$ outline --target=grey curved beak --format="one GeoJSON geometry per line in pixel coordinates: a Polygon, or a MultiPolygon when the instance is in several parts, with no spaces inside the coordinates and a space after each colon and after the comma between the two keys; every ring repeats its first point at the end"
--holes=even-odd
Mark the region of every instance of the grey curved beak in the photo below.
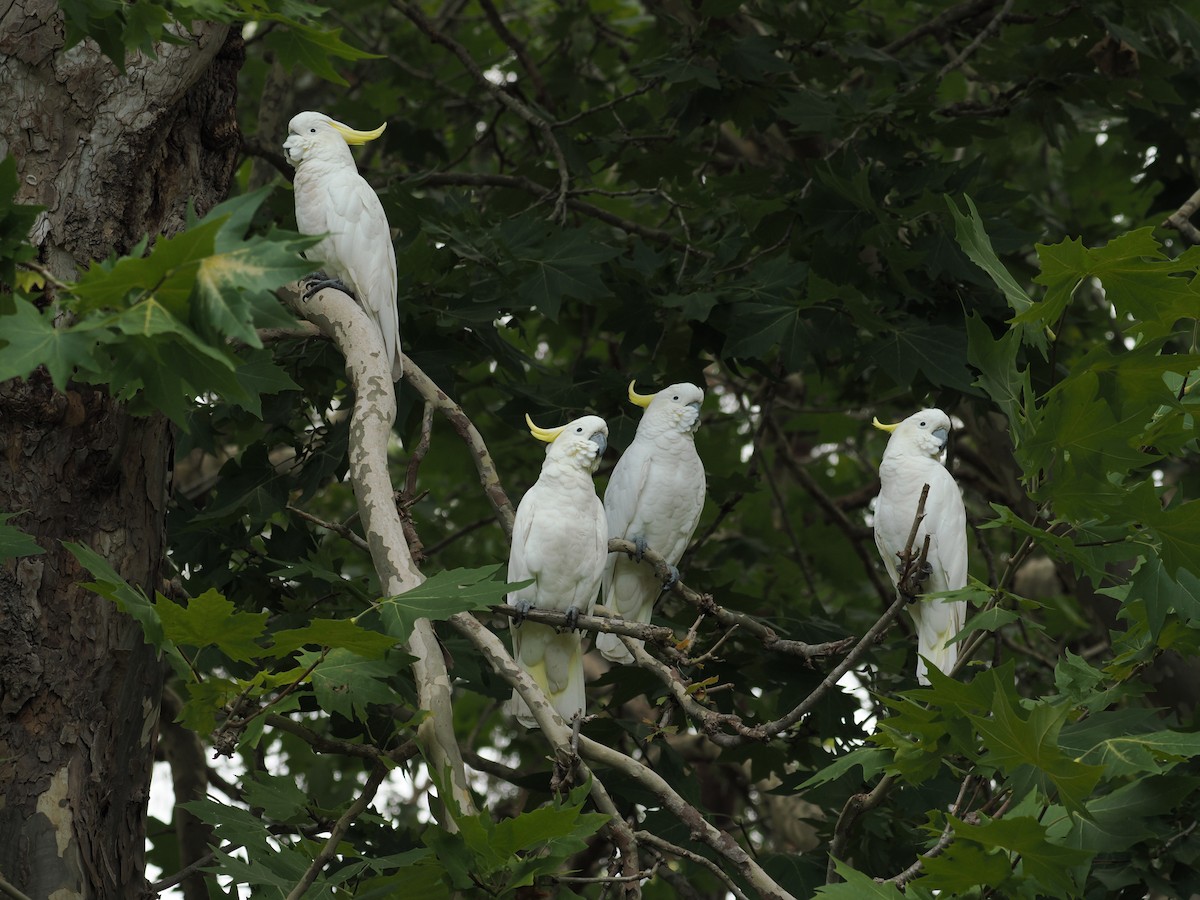
{"type": "Polygon", "coordinates": [[[598,457],[603,455],[607,447],[607,437],[601,432],[596,432],[590,436],[589,440],[598,447],[597,455],[598,457]]]}
{"type": "Polygon", "coordinates": [[[948,430],[943,427],[939,427],[932,432],[932,436],[936,438],[941,446],[944,450],[948,440],[948,430]]]}

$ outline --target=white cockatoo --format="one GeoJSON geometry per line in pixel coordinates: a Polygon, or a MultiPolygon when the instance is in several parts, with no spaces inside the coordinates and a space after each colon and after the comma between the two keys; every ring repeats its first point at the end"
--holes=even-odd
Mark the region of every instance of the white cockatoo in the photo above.
{"type": "Polygon", "coordinates": [[[378,196],[358,171],[349,147],[379,138],[387,125],[368,132],[355,130],[321,113],[308,111],[294,115],[289,124],[289,135],[283,145],[286,157],[295,168],[294,193],[298,230],[305,235],[326,235],[308,253],[323,262],[328,278],[310,285],[308,294],[321,287],[336,287],[352,294],[375,322],[382,336],[386,358],[391,361],[393,381],[401,379],[402,367],[397,300],[397,264],[389,224],[378,196]]]}
{"type": "MultiPolygon", "coordinates": [[[[899,554],[905,549],[924,485],[930,485],[923,516],[911,550],[918,557],[927,534],[930,538],[924,590],[931,593],[958,589],[966,586],[968,562],[965,506],[959,487],[940,459],[952,426],[948,415],[940,409],[924,409],[891,426],[874,419],[874,426],[890,433],[879,470],[881,486],[874,513],[875,541],[893,583],[898,581],[899,554]]],[[[959,646],[946,643],[965,626],[966,601],[918,600],[909,607],[918,635],[918,652],[944,672],[949,672],[957,658],[959,646]]],[[[925,660],[918,658],[917,681],[928,685],[925,660]]]]}
{"type": "MultiPolygon", "coordinates": [[[[629,540],[638,547],[637,560],[616,552],[608,557],[601,591],[605,606],[630,622],[649,623],[655,602],[665,587],[650,566],[640,564],[640,555],[648,546],[664,557],[678,579],[677,566],[699,521],[706,493],[706,480],[703,465],[695,449],[694,435],[699,425],[703,390],[690,383],[676,383],[652,395],[639,395],[630,383],[629,400],[645,409],[633,441],[616,464],[603,499],[610,537],[629,540]]],[[[618,635],[601,633],[596,638],[597,649],[611,662],[632,663],[633,657],[618,635]]]]}
{"type": "MultiPolygon", "coordinates": [[[[512,583],[533,579],[532,583],[507,595],[507,604],[519,610],[512,627],[514,658],[548,695],[556,711],[567,722],[584,713],[585,703],[582,636],[574,630],[573,621],[578,614],[590,614],[594,607],[607,554],[608,533],[603,506],[595,491],[592,476],[606,448],[608,428],[603,418],[587,415],[555,429],[542,429],[525,417],[533,436],[549,444],[539,477],[521,501],[515,514],[507,578],[512,583]],[[565,612],[570,622],[567,630],[521,619],[532,608],[565,612]]],[[[526,728],[537,725],[525,701],[514,691],[509,709],[526,728]]]]}

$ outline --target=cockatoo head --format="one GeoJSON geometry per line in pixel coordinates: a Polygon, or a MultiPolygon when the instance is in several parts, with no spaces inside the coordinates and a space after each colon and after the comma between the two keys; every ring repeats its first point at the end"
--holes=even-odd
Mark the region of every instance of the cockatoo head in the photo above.
{"type": "Polygon", "coordinates": [[[704,395],[703,390],[692,383],[675,383],[651,395],[638,394],[634,389],[635,382],[631,382],[628,389],[629,401],[645,409],[639,429],[644,425],[658,430],[694,433],[700,425],[700,410],[704,395]]]}
{"type": "Polygon", "coordinates": [[[881,422],[876,417],[873,421],[874,426],[891,434],[884,455],[900,453],[920,455],[937,458],[945,448],[952,426],[950,419],[946,413],[939,409],[922,409],[898,423],[889,425],[881,422]]]}
{"type": "Polygon", "coordinates": [[[595,416],[584,416],[557,428],[549,429],[535,425],[527,413],[526,421],[533,436],[549,444],[547,448],[547,463],[554,462],[577,466],[591,472],[595,471],[607,446],[608,426],[602,418],[595,416]]]}
{"type": "Polygon", "coordinates": [[[283,145],[286,157],[293,166],[299,166],[304,160],[317,159],[329,162],[354,162],[347,145],[359,145],[378,138],[386,128],[386,123],[371,131],[358,131],[321,113],[307,111],[295,115],[289,123],[289,135],[283,145]]]}

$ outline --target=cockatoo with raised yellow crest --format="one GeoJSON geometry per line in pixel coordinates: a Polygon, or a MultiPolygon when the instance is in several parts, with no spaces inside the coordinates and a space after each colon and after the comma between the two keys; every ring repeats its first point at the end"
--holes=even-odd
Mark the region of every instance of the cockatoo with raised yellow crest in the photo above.
{"type": "MultiPolygon", "coordinates": [[[[648,546],[660,554],[672,568],[673,579],[678,579],[677,566],[699,521],[706,493],[705,470],[696,450],[694,435],[700,423],[700,409],[705,393],[691,383],[677,383],[650,395],[637,394],[631,381],[628,399],[644,409],[634,440],[616,464],[603,498],[610,538],[624,538],[639,548],[634,560],[623,554],[611,554],[605,568],[602,595],[606,607],[630,622],[649,623],[655,602],[665,588],[651,567],[640,563],[640,556],[648,546]]],[[[617,634],[598,634],[595,645],[610,662],[632,663],[633,656],[617,634]]]]}
{"type": "MultiPolygon", "coordinates": [[[[555,710],[567,722],[584,713],[585,701],[582,636],[573,628],[578,614],[590,614],[594,607],[607,554],[608,532],[602,503],[596,493],[592,477],[607,446],[608,427],[602,418],[587,415],[554,429],[539,428],[526,416],[532,436],[549,444],[539,477],[520,502],[515,516],[507,576],[510,583],[533,579],[532,583],[508,594],[507,603],[518,610],[511,629],[515,659],[547,694],[555,710]],[[521,619],[531,608],[562,611],[569,617],[567,630],[521,619]]],[[[526,728],[537,725],[525,701],[515,692],[508,708],[526,728]]]]}
{"type": "MultiPolygon", "coordinates": [[[[965,506],[959,487],[941,460],[953,424],[941,409],[924,409],[891,426],[874,419],[874,426],[890,434],[879,469],[881,486],[874,513],[874,529],[876,544],[893,583],[898,582],[899,554],[905,549],[925,483],[929,485],[929,493],[912,548],[914,558],[919,555],[927,534],[930,538],[924,589],[930,593],[955,590],[966,586],[968,562],[965,506]]],[[[917,632],[919,657],[916,676],[921,684],[928,684],[926,658],[942,672],[949,672],[958,658],[958,645],[946,643],[964,628],[967,602],[916,599],[909,607],[917,632]]]]}
{"type": "Polygon", "coordinates": [[[306,235],[325,235],[309,252],[310,257],[322,261],[328,277],[309,285],[306,297],[321,287],[335,287],[353,295],[376,324],[383,339],[385,358],[390,362],[393,381],[401,379],[402,370],[397,299],[397,266],[388,220],[377,194],[359,173],[349,147],[379,138],[386,124],[372,131],[357,131],[321,113],[308,111],[297,114],[289,123],[289,135],[283,145],[286,157],[295,168],[294,193],[298,231],[306,235]]]}

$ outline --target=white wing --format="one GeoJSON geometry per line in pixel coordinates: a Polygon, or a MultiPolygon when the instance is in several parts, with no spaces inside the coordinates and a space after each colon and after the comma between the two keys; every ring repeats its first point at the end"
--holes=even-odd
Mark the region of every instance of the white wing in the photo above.
{"type": "Polygon", "coordinates": [[[393,362],[394,376],[398,378],[399,348],[396,259],[388,222],[381,202],[372,188],[356,171],[346,171],[323,181],[329,212],[328,230],[331,262],[379,327],[387,359],[393,362]]]}

